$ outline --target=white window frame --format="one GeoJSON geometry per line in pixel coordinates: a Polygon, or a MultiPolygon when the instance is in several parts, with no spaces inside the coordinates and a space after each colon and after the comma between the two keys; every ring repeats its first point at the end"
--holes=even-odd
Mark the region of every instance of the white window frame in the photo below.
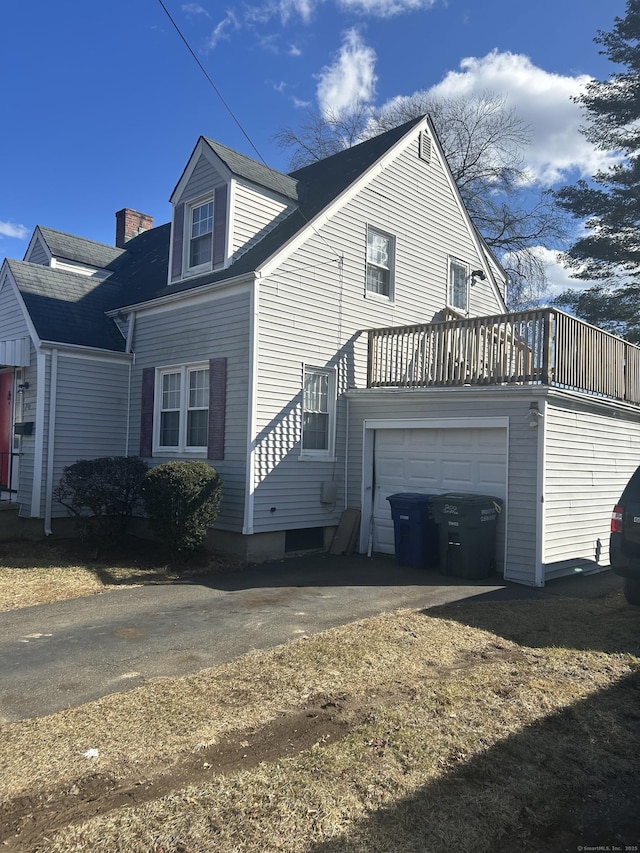
{"type": "Polygon", "coordinates": [[[365,257],[365,293],[366,297],[379,299],[390,302],[394,300],[395,288],[395,268],[396,240],[395,236],[383,230],[371,225],[367,225],[366,234],[365,257]],[[388,264],[385,266],[377,263],[370,258],[369,249],[369,238],[371,234],[389,240],[389,253],[388,264]],[[382,293],[369,287],[369,267],[376,269],[381,269],[387,271],[389,278],[388,293],[382,293]]]}
{"type": "Polygon", "coordinates": [[[300,448],[300,459],[312,459],[326,461],[335,461],[336,406],[336,372],[335,368],[318,367],[312,364],[303,364],[302,376],[301,429],[300,448]],[[304,427],[306,410],[305,405],[305,391],[307,375],[311,373],[327,377],[327,447],[319,449],[304,448],[304,427]]]}
{"type": "Polygon", "coordinates": [[[153,453],[174,455],[179,454],[187,454],[206,455],[208,450],[208,444],[193,446],[186,445],[187,435],[188,415],[189,411],[207,411],[207,437],[208,435],[208,422],[210,406],[209,396],[209,362],[198,363],[168,366],[156,369],[155,380],[153,434],[153,453]],[[203,370],[207,371],[207,405],[189,407],[189,378],[192,373],[203,370]],[[164,445],[160,444],[161,432],[161,419],[163,411],[178,411],[179,415],[178,434],[178,445],[164,445]],[[163,409],[163,377],[172,374],[176,374],[180,376],[179,406],[175,409],[163,409]]]}
{"type": "Polygon", "coordinates": [[[469,264],[462,261],[458,258],[451,256],[448,259],[447,296],[447,306],[460,313],[468,314],[469,310],[469,289],[470,269],[469,264]],[[464,270],[465,282],[465,303],[463,306],[455,303],[454,298],[454,278],[453,276],[455,267],[464,270]]]}
{"type": "Polygon", "coordinates": [[[184,268],[188,274],[198,273],[212,269],[213,265],[214,240],[215,218],[215,194],[211,194],[191,201],[186,204],[186,213],[184,225],[184,268]],[[212,204],[211,221],[211,254],[209,260],[201,264],[191,266],[191,245],[194,238],[192,233],[193,225],[193,215],[196,210],[207,204],[212,204]]]}

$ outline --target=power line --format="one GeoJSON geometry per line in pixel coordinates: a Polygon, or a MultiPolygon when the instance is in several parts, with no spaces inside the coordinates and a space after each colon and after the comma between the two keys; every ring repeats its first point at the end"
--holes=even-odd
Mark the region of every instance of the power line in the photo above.
{"type": "Polygon", "coordinates": [[[166,14],[181,39],[195,61],[218,96],[225,108],[232,118],[263,164],[269,168],[258,149],[249,136],[214,82],[202,64],[174,19],[162,0],[158,0],[158,2],[166,14]]]}
{"type": "MultiPolygon", "coordinates": [[[[211,77],[202,64],[175,20],[162,0],[158,0],[158,2],[170,21],[184,44],[209,83],[232,118],[264,166],[279,175],[279,173],[269,167],[260,152],[223,96],[211,77]]],[[[299,205],[297,211],[318,236],[337,257],[340,265],[343,263],[343,257],[331,244],[325,236],[320,233],[310,221],[299,205]]]]}

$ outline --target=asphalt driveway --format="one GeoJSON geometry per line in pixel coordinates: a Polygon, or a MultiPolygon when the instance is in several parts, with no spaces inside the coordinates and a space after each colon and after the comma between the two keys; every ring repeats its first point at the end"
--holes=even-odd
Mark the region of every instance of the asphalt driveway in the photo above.
{"type": "Polygon", "coordinates": [[[113,693],[130,689],[152,678],[179,676],[224,663],[254,649],[264,649],[347,622],[399,608],[428,608],[467,598],[498,599],[544,598],[550,595],[597,596],[622,585],[622,581],[610,572],[553,581],[543,591],[505,583],[498,577],[472,581],[444,577],[436,572],[398,567],[392,557],[336,557],[323,554],[273,563],[238,572],[204,576],[174,583],[111,591],[98,595],[0,613],[0,722],[45,715],[113,693]]]}

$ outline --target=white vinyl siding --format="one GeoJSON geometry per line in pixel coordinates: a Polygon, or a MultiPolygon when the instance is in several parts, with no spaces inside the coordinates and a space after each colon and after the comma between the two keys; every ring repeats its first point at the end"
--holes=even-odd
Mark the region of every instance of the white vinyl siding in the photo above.
{"type": "MultiPolygon", "coordinates": [[[[281,267],[260,284],[260,337],[257,379],[255,493],[255,532],[337,524],[344,505],[344,466],[338,463],[328,478],[326,462],[300,460],[301,423],[300,390],[300,364],[304,362],[336,370],[336,459],[344,459],[346,414],[345,390],[366,385],[367,335],[354,330],[433,321],[446,306],[448,259],[452,246],[476,268],[483,265],[435,151],[429,164],[419,159],[417,138],[333,217],[309,236],[308,240],[281,267]],[[366,223],[384,222],[385,232],[395,235],[397,246],[411,246],[411,251],[395,251],[395,300],[363,299],[366,223]],[[338,500],[330,512],[320,503],[321,484],[329,478],[337,484],[338,500]]],[[[503,306],[486,282],[471,293],[470,313],[474,315],[499,313],[503,306]]]]}
{"type": "Polygon", "coordinates": [[[0,290],[0,340],[14,340],[25,337],[29,335],[29,331],[23,311],[13,286],[7,275],[0,290]]]}
{"type": "Polygon", "coordinates": [[[548,405],[545,418],[547,444],[546,463],[546,485],[544,506],[545,522],[545,544],[544,559],[547,577],[571,570],[571,565],[594,563],[599,549],[601,565],[608,566],[609,530],[611,512],[630,476],[640,464],[640,414],[628,419],[598,413],[587,403],[582,405],[575,403],[572,408],[548,405]]]}
{"type": "Polygon", "coordinates": [[[49,255],[44,247],[40,238],[35,240],[32,249],[28,256],[25,260],[32,263],[48,266],[50,265],[50,260],[49,255]]]}
{"type": "Polygon", "coordinates": [[[209,196],[218,188],[225,184],[225,180],[212,165],[206,157],[200,157],[180,198],[175,200],[176,203],[183,202],[193,203],[196,199],[209,196]]]}
{"type": "MultiPolygon", "coordinates": [[[[126,361],[116,361],[68,356],[61,351],[58,356],[57,373],[57,391],[55,409],[55,439],[54,483],[58,481],[64,467],[82,459],[125,455],[127,451],[127,412],[129,365],[126,361]]],[[[66,510],[58,504],[53,503],[53,517],[67,516],[66,510]]],[[[47,456],[49,392],[47,394],[47,418],[45,422],[45,460],[47,456]]],[[[50,376],[51,355],[47,353],[47,375],[50,376]]],[[[43,487],[43,510],[45,492],[43,487]]],[[[46,461],[43,476],[46,472],[46,461]]]]}
{"type": "MultiPolygon", "coordinates": [[[[243,523],[247,449],[249,375],[249,335],[250,301],[248,289],[192,304],[187,303],[150,313],[140,312],[136,318],[134,346],[136,353],[136,362],[132,371],[131,395],[132,399],[130,441],[132,452],[138,453],[140,440],[140,410],[143,367],[152,367],[156,369],[169,368],[182,364],[200,365],[212,358],[227,358],[225,441],[224,460],[216,461],[215,466],[223,481],[223,497],[219,516],[216,525],[229,530],[241,531],[243,523]]],[[[174,454],[162,455],[166,458],[186,458],[177,449],[174,454]]]]}
{"type": "Polygon", "coordinates": [[[293,203],[279,198],[265,190],[234,180],[233,185],[233,215],[231,225],[231,251],[234,261],[261,239],[281,221],[294,207],[293,203]]]}

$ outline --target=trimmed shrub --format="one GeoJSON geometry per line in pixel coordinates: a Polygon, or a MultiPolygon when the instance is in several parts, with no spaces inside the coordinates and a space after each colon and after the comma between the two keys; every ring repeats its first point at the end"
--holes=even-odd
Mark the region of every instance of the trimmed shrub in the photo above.
{"type": "Polygon", "coordinates": [[[221,498],[221,480],[215,469],[203,461],[171,461],[150,469],[143,480],[142,491],[144,506],[152,528],[168,546],[173,558],[190,556],[201,546],[209,527],[217,517],[221,498]]]}
{"type": "Polygon", "coordinates": [[[80,460],[64,468],[59,482],[53,492],[54,499],[63,505],[77,520],[81,530],[81,537],[85,539],[92,525],[101,537],[112,540],[123,535],[133,514],[141,508],[141,486],[148,467],[146,462],[138,457],[102,457],[89,460],[80,460]]]}

